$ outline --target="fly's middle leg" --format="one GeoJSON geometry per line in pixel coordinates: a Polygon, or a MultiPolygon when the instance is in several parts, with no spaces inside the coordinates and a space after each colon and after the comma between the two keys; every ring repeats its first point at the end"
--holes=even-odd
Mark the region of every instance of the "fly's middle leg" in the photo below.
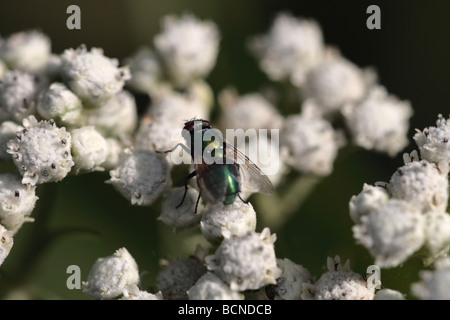
{"type": "MultiPolygon", "coordinates": [[[[175,207],[178,208],[183,204],[183,203],[185,199],[188,189],[188,183],[189,179],[193,178],[197,173],[197,171],[192,171],[185,179],[185,191],[181,201],[178,206],[175,207]]],[[[198,199],[197,202],[198,204],[198,199]]]]}

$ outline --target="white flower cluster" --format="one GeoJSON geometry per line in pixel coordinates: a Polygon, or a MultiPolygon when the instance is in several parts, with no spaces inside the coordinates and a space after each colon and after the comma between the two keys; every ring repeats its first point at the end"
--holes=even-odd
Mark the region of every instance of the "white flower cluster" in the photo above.
{"type": "Polygon", "coordinates": [[[17,173],[1,174],[0,179],[0,223],[4,240],[1,244],[2,263],[12,246],[12,237],[26,221],[34,221],[30,216],[37,200],[35,193],[40,184],[59,182],[70,174],[109,170],[111,177],[110,181],[131,203],[148,205],[161,196],[171,183],[168,164],[151,151],[134,148],[132,152],[124,151],[132,144],[138,125],[138,114],[134,96],[124,89],[125,81],[131,78],[128,67],[119,67],[119,61],[105,56],[102,49],[96,48],[88,49],[83,45],[76,49],[67,49],[61,54],[52,54],[50,39],[39,31],[28,31],[12,35],[0,41],[0,161],[14,163],[17,173]]]}
{"type": "Polygon", "coordinates": [[[424,246],[427,252],[426,256],[431,262],[440,256],[447,253],[450,245],[450,214],[446,212],[449,201],[449,170],[448,145],[445,141],[450,140],[450,132],[448,122],[440,115],[437,122],[437,127],[429,127],[422,132],[418,132],[414,137],[420,149],[421,161],[416,151],[404,156],[405,164],[394,173],[388,183],[377,186],[372,186],[365,184],[361,193],[350,200],[350,214],[355,224],[353,228],[354,237],[362,244],[367,247],[374,257],[376,264],[385,267],[393,267],[399,265],[424,246]]]}
{"type": "Polygon", "coordinates": [[[371,288],[361,275],[350,270],[348,259],[345,264],[342,264],[339,255],[334,258],[328,257],[327,262],[328,272],[324,273],[314,284],[304,284],[303,290],[302,299],[307,300],[374,300],[374,288],[371,288]]]}
{"type": "MultiPolygon", "coordinates": [[[[258,145],[280,169],[268,175],[276,187],[288,180],[290,170],[317,177],[330,175],[340,148],[350,141],[361,147],[395,156],[407,145],[408,122],[413,113],[409,102],[399,100],[378,83],[374,71],[358,67],[324,42],[322,32],[317,22],[280,12],[267,34],[252,38],[248,46],[271,81],[286,88],[286,92],[263,91],[239,94],[236,89],[223,89],[218,96],[219,110],[213,110],[215,99],[213,92],[205,80],[215,65],[219,50],[220,34],[214,22],[200,20],[191,14],[164,17],[160,33],[153,38],[152,47],[144,47],[125,60],[127,66],[120,67],[118,59],[108,58],[100,48],[67,49],[61,54],[52,54],[49,37],[37,31],[22,32],[0,40],[0,162],[11,161],[17,172],[0,174],[0,266],[8,255],[13,245],[13,238],[24,223],[33,220],[31,215],[37,201],[36,190],[42,183],[57,183],[68,176],[106,170],[110,177],[108,181],[131,205],[150,206],[160,209],[159,221],[175,229],[196,229],[216,251],[208,256],[199,253],[165,263],[155,279],[157,294],[142,290],[138,265],[126,248],[120,248],[113,255],[96,260],[83,287],[85,293],[96,299],[147,300],[174,299],[243,299],[254,294],[263,299],[404,299],[403,294],[386,288],[377,293],[361,275],[350,270],[349,263],[341,264],[340,257],[328,258],[328,271],[316,280],[306,268],[288,259],[277,258],[275,251],[276,235],[266,227],[257,233],[257,214],[252,204],[245,201],[254,190],[246,190],[245,181],[237,179],[242,189],[232,204],[216,203],[206,205],[201,201],[207,191],[215,199],[213,190],[201,190],[197,184],[171,189],[173,169],[170,152],[180,141],[183,123],[192,119],[207,119],[218,114],[217,125],[221,129],[268,130],[268,140],[258,145]],[[151,102],[139,117],[133,93],[146,94],[151,102]]],[[[432,259],[445,255],[450,245],[450,216],[446,212],[449,198],[448,177],[450,158],[450,121],[439,116],[436,127],[427,128],[415,135],[422,159],[412,153],[384,187],[364,185],[363,191],[350,200],[350,215],[354,222],[353,233],[357,241],[368,248],[378,265],[385,267],[398,266],[424,246],[432,259]]],[[[416,296],[423,298],[445,297],[448,260],[436,262],[436,271],[421,274],[422,281],[413,287],[416,296]]],[[[255,141],[242,140],[240,150],[255,150],[255,141]]],[[[263,169],[260,154],[249,157],[263,169]]],[[[192,160],[188,151],[182,155],[192,160]]],[[[198,171],[197,181],[203,179],[198,171]]]]}
{"type": "Polygon", "coordinates": [[[131,300],[161,300],[162,296],[160,292],[153,294],[139,289],[140,279],[138,265],[126,248],[120,248],[113,255],[98,259],[90,271],[87,282],[83,282],[83,291],[90,296],[96,299],[108,300],[112,299],[131,300]]]}
{"type": "Polygon", "coordinates": [[[254,37],[249,43],[249,48],[258,60],[260,67],[272,81],[290,84],[300,99],[292,99],[292,92],[278,104],[286,105],[283,110],[292,113],[280,123],[280,116],[271,110],[262,100],[257,108],[254,95],[247,95],[233,103],[229,102],[237,99],[225,91],[222,105],[227,107],[223,108],[222,127],[249,126],[260,128],[280,128],[280,143],[283,150],[281,161],[301,173],[323,176],[330,174],[339,148],[345,145],[346,140],[366,149],[379,151],[394,156],[404,148],[408,141],[406,137],[409,126],[408,121],[412,114],[412,109],[409,102],[402,101],[387,93],[384,87],[376,83],[376,74],[370,69],[361,69],[341,55],[337,49],[325,45],[319,24],[311,19],[297,18],[287,13],[280,13],[276,17],[268,33],[254,37]],[[302,112],[298,113],[298,103],[302,108],[302,112]],[[343,132],[347,132],[348,138],[344,139],[343,132]],[[239,118],[237,109],[242,110],[239,118]],[[248,112],[252,117],[246,116],[248,112]]]}
{"type": "Polygon", "coordinates": [[[436,261],[435,264],[435,271],[422,271],[420,274],[421,281],[417,282],[412,285],[412,290],[414,295],[424,300],[450,300],[450,293],[448,289],[450,285],[450,258],[446,257],[436,261]]]}
{"type": "Polygon", "coordinates": [[[217,27],[212,21],[201,21],[193,15],[187,13],[180,16],[170,15],[163,18],[161,25],[162,29],[160,33],[155,36],[153,40],[154,49],[147,47],[143,47],[125,61],[130,65],[132,77],[129,84],[134,90],[145,93],[154,94],[169,87],[173,87],[185,90],[206,77],[215,65],[219,49],[220,35],[217,27]]]}

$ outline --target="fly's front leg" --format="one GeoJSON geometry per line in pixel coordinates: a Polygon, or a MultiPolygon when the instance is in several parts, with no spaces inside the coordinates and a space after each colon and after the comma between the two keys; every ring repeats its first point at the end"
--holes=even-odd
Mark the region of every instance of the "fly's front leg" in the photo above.
{"type": "Polygon", "coordinates": [[[189,179],[193,178],[197,173],[197,171],[192,171],[185,179],[185,191],[182,199],[180,203],[176,208],[179,208],[183,203],[185,199],[188,189],[188,183],[189,179]]]}
{"type": "Polygon", "coordinates": [[[186,146],[182,143],[178,143],[178,144],[173,147],[173,148],[169,150],[163,151],[156,150],[155,152],[157,153],[166,154],[172,152],[178,147],[183,147],[181,148],[190,154],[191,152],[191,150],[186,146]]]}

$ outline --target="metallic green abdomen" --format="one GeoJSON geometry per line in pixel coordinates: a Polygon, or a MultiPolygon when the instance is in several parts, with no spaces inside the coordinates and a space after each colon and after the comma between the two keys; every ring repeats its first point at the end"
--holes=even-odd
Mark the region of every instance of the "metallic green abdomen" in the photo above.
{"type": "Polygon", "coordinates": [[[205,173],[202,177],[201,182],[202,196],[206,202],[214,203],[215,202],[221,202],[226,205],[232,204],[240,191],[240,182],[239,165],[235,164],[213,164],[208,166],[205,173]]]}

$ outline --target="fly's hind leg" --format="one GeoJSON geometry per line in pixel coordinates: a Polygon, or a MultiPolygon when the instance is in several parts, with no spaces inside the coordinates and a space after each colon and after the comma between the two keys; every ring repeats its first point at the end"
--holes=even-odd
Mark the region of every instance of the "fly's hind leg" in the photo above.
{"type": "MultiPolygon", "coordinates": [[[[185,199],[188,189],[188,183],[189,179],[193,178],[197,173],[197,171],[192,171],[185,179],[185,191],[181,201],[179,205],[175,207],[177,208],[181,207],[185,199]]],[[[198,204],[198,199],[197,202],[198,204]]]]}
{"type": "Polygon", "coordinates": [[[197,212],[199,201],[201,197],[201,192],[200,192],[197,199],[194,213],[196,214],[197,212]]]}
{"type": "Polygon", "coordinates": [[[237,195],[241,201],[245,204],[248,204],[248,201],[245,201],[240,195],[240,193],[237,193],[237,195]]]}

